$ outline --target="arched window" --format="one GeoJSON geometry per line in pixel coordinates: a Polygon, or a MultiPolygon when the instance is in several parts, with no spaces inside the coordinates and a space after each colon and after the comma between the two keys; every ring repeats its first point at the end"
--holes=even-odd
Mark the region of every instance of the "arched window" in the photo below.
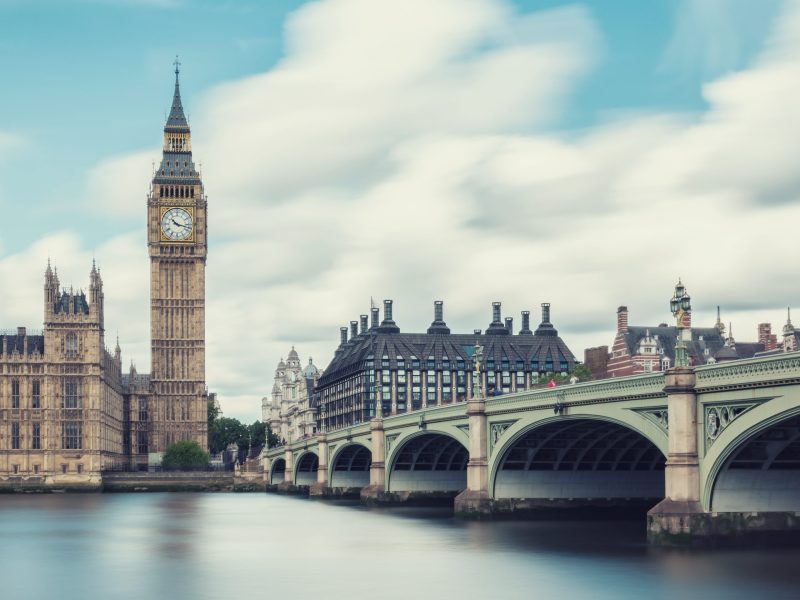
{"type": "Polygon", "coordinates": [[[66,346],[65,353],[67,357],[72,358],[76,357],[78,353],[78,345],[77,334],[71,332],[66,335],[66,346]]]}

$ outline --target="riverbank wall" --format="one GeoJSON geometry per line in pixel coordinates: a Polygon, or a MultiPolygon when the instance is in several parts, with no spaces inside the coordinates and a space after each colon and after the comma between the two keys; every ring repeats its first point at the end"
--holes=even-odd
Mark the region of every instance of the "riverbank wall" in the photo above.
{"type": "Polygon", "coordinates": [[[260,478],[246,477],[227,471],[219,472],[123,472],[105,473],[102,477],[62,478],[31,477],[7,478],[0,482],[0,493],[101,493],[172,492],[264,492],[267,484],[260,478]]]}

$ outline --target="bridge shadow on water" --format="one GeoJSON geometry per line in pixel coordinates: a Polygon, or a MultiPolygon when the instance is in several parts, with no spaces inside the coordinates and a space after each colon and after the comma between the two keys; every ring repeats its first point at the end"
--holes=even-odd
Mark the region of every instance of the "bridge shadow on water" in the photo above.
{"type": "Polygon", "coordinates": [[[751,584],[755,581],[763,581],[766,586],[796,585],[800,579],[796,566],[800,560],[800,548],[778,548],[680,549],[655,548],[647,544],[645,512],[637,511],[634,517],[625,518],[615,515],[600,519],[583,512],[578,518],[556,517],[545,519],[508,519],[481,521],[470,521],[454,517],[450,507],[395,507],[381,508],[365,507],[356,501],[337,501],[330,504],[346,510],[362,511],[379,517],[414,521],[418,524],[446,530],[448,534],[456,534],[469,549],[479,553],[490,552],[511,553],[516,556],[548,556],[556,558],[618,562],[629,568],[639,568],[682,581],[691,580],[725,579],[731,582],[739,580],[751,584]]]}

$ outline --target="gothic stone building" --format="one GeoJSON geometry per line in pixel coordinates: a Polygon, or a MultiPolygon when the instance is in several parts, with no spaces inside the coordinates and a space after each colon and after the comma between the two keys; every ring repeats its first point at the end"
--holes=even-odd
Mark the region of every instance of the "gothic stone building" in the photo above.
{"type": "Polygon", "coordinates": [[[57,272],[47,265],[44,288],[44,332],[38,335],[31,335],[22,327],[14,334],[0,334],[0,485],[35,483],[97,486],[103,470],[125,467],[126,459],[123,448],[124,426],[120,350],[118,344],[113,355],[106,349],[104,336],[103,285],[99,271],[93,265],[90,276],[89,293],[61,290],[57,272]]]}
{"type": "Polygon", "coordinates": [[[321,373],[310,357],[307,365],[301,368],[299,356],[293,346],[285,363],[282,358],[277,366],[271,396],[262,398],[262,419],[280,439],[288,442],[315,434],[317,430],[316,409],[314,399],[315,387],[321,373]]]}
{"type": "Polygon", "coordinates": [[[23,327],[14,334],[0,334],[0,486],[43,485],[99,486],[103,470],[145,467],[160,462],[161,455],[172,442],[192,439],[207,449],[207,393],[205,383],[205,270],[207,243],[207,201],[200,176],[193,162],[190,129],[182,108],[177,67],[173,103],[164,129],[162,161],[152,180],[146,208],[151,278],[151,374],[138,374],[133,367],[123,376],[119,344],[112,356],[105,348],[102,278],[94,265],[90,274],[89,295],[60,289],[58,274],[47,265],[44,290],[44,333],[30,336],[23,327]]]}
{"type": "Polygon", "coordinates": [[[379,322],[379,309],[373,307],[369,324],[367,315],[361,315],[360,322],[351,320],[349,340],[347,327],[341,329],[341,341],[332,361],[319,380],[317,387],[320,430],[328,431],[364,422],[376,415],[376,405],[379,397],[381,414],[390,415],[414,411],[427,407],[465,401],[472,393],[472,356],[476,343],[484,347],[483,389],[491,395],[525,390],[545,382],[555,373],[566,375],[574,369],[576,359],[550,322],[550,304],[542,304],[542,321],[534,332],[529,327],[529,311],[522,312],[522,329],[514,335],[512,318],[501,319],[501,303],[493,303],[492,322],[484,333],[477,329],[471,334],[453,334],[443,319],[443,302],[434,302],[434,319],[426,333],[402,333],[393,319],[391,300],[385,300],[383,321],[379,322]]]}

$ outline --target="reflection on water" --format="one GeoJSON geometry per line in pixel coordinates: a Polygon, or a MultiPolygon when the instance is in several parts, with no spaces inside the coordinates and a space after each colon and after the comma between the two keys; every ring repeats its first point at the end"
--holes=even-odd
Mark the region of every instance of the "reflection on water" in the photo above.
{"type": "Polygon", "coordinates": [[[395,509],[369,510],[352,503],[329,503],[255,494],[146,494],[138,495],[80,495],[0,496],[0,598],[200,599],[250,597],[291,598],[452,598],[615,598],[798,598],[800,550],[685,552],[661,552],[646,546],[643,521],[606,521],[466,522],[454,519],[448,509],[395,509]]]}

